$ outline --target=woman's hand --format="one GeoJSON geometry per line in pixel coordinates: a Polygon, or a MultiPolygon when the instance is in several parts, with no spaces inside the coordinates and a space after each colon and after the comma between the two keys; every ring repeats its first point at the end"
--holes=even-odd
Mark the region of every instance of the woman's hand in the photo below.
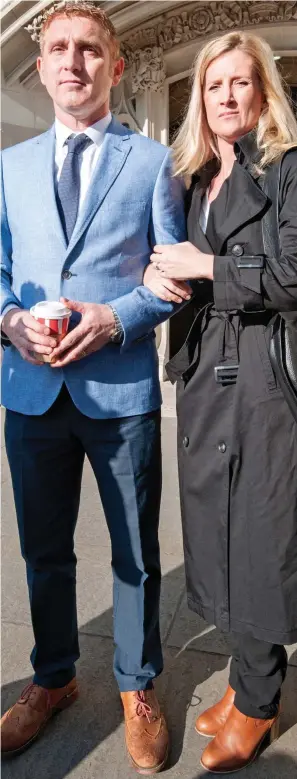
{"type": "Polygon", "coordinates": [[[151,261],[156,270],[159,271],[163,279],[180,279],[184,280],[191,279],[213,279],[213,273],[214,255],[205,254],[199,251],[194,245],[187,241],[183,243],[170,245],[158,245],[154,247],[154,252],[151,256],[151,261]]]}
{"type": "Polygon", "coordinates": [[[143,284],[148,288],[159,298],[165,301],[170,302],[181,303],[185,300],[189,300],[192,295],[192,291],[190,285],[185,282],[172,279],[163,278],[159,271],[154,268],[153,264],[151,264],[146,267],[143,278],[143,284]]]}

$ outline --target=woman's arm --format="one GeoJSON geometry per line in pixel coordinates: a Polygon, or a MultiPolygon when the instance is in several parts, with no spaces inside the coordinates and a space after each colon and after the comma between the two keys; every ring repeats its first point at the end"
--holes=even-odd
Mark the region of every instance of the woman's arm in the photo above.
{"type": "Polygon", "coordinates": [[[239,259],[233,255],[214,256],[201,253],[189,242],[167,246],[157,246],[151,258],[153,265],[160,271],[162,278],[173,277],[179,279],[214,279],[214,301],[218,311],[240,310],[250,312],[268,309],[278,311],[297,311],[297,148],[285,154],[281,171],[279,229],[281,252],[280,258],[263,256],[260,263],[257,256],[253,267],[249,256],[247,266],[244,268],[244,254],[239,259]]]}
{"type": "Polygon", "coordinates": [[[280,187],[280,195],[279,232],[281,252],[280,257],[271,257],[263,256],[262,267],[258,267],[248,268],[239,267],[244,259],[244,255],[238,259],[231,256],[215,257],[214,264],[214,297],[217,310],[225,311],[235,309],[240,309],[246,312],[267,309],[283,312],[288,311],[297,311],[297,148],[285,154],[281,168],[280,187]]]}

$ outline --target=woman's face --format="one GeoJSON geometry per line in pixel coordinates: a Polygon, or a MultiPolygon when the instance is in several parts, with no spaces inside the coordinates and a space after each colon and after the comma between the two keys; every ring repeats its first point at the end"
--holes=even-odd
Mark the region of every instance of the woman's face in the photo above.
{"type": "Polygon", "coordinates": [[[203,93],[207,120],[209,126],[215,135],[229,142],[233,142],[251,130],[257,125],[263,107],[263,95],[257,74],[255,73],[252,58],[239,49],[235,49],[216,58],[207,68],[203,93]]]}

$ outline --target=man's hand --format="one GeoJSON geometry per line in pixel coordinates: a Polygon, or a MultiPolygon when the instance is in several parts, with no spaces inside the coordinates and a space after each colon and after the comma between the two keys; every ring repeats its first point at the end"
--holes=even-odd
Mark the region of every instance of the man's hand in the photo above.
{"type": "Polygon", "coordinates": [[[70,310],[81,313],[81,319],[78,325],[70,332],[66,335],[57,348],[53,349],[51,367],[56,368],[63,367],[72,362],[83,358],[92,353],[101,349],[108,343],[115,328],[115,320],[112,311],[108,305],[91,303],[83,303],[69,300],[65,298],[60,299],[70,310]]]}
{"type": "Polygon", "coordinates": [[[2,328],[12,344],[17,348],[24,360],[36,365],[45,365],[39,355],[50,355],[56,345],[56,339],[50,336],[50,329],[36,321],[28,311],[16,307],[10,310],[5,315],[2,322],[2,328]]]}
{"type": "Polygon", "coordinates": [[[165,301],[178,303],[179,304],[186,300],[190,300],[193,291],[188,283],[184,281],[177,281],[173,279],[167,279],[163,277],[160,272],[156,270],[151,262],[145,269],[143,280],[143,285],[150,289],[157,297],[165,301]]]}

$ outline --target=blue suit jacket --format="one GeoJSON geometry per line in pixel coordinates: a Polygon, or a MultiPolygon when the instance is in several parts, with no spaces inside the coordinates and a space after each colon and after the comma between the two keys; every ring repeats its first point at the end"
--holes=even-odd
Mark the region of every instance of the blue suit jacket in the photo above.
{"type": "Polygon", "coordinates": [[[158,299],[142,285],[143,271],[148,262],[153,244],[174,243],[185,239],[184,194],[181,182],[171,177],[171,158],[168,149],[153,141],[130,131],[113,119],[106,133],[100,157],[68,247],[65,240],[56,205],[54,186],[54,172],[55,132],[53,128],[44,134],[4,151],[2,171],[2,310],[11,302],[28,309],[41,299],[58,300],[62,296],[83,302],[112,303],[117,310],[124,328],[125,335],[122,347],[110,344],[99,351],[62,369],[52,369],[47,365],[39,367],[24,361],[14,346],[6,347],[3,360],[2,401],[7,408],[26,414],[42,414],[51,406],[64,380],[75,404],[86,415],[96,418],[108,418],[143,413],[159,407],[161,398],[158,377],[158,363],[153,329],[174,311],[173,306],[158,299]],[[72,275],[64,279],[65,269],[72,275]]]}

